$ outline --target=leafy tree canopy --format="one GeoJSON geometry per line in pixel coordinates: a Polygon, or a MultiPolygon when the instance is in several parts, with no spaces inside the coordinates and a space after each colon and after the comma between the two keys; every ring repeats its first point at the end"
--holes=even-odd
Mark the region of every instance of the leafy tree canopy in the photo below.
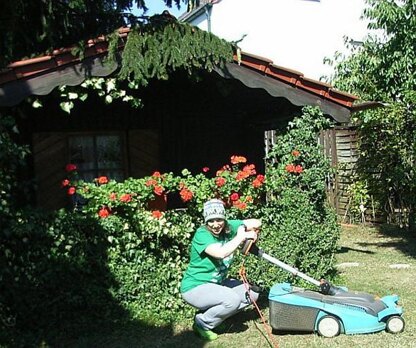
{"type": "Polygon", "coordinates": [[[369,186],[371,194],[375,196],[380,206],[394,222],[397,210],[403,215],[400,222],[411,225],[416,223],[416,174],[415,170],[416,146],[416,0],[367,0],[368,7],[363,13],[370,21],[369,28],[375,30],[360,47],[353,48],[353,53],[350,57],[339,62],[336,68],[334,84],[339,88],[360,95],[365,99],[385,102],[387,107],[356,114],[356,120],[361,139],[358,172],[365,185],[369,186]]]}
{"type": "Polygon", "coordinates": [[[349,58],[343,61],[336,67],[335,84],[340,88],[354,93],[358,93],[365,98],[387,102],[394,101],[414,100],[416,87],[416,0],[367,0],[368,7],[364,12],[364,16],[370,20],[369,29],[373,29],[374,33],[370,35],[361,47],[355,48],[354,54],[349,58]]]}
{"type": "MultiPolygon", "coordinates": [[[[0,5],[0,31],[2,35],[0,41],[0,67],[14,60],[18,60],[28,56],[39,54],[55,48],[65,47],[100,35],[109,33],[118,27],[146,22],[148,17],[135,17],[131,12],[133,5],[142,10],[145,16],[147,9],[145,0],[1,0],[0,5]]],[[[163,0],[167,7],[177,6],[178,8],[188,0],[163,0]]]]}

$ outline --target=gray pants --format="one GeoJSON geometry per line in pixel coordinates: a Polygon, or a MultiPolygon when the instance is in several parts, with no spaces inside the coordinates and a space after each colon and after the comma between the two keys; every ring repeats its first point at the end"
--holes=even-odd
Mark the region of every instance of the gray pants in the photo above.
{"type": "MultiPolygon", "coordinates": [[[[212,283],[202,284],[182,294],[183,299],[188,303],[203,312],[197,314],[195,318],[195,322],[204,329],[211,330],[217,326],[226,319],[251,304],[250,300],[246,295],[246,287],[241,281],[234,279],[226,279],[221,285],[212,283]]],[[[258,298],[259,294],[250,290],[250,296],[255,302],[258,298]]]]}

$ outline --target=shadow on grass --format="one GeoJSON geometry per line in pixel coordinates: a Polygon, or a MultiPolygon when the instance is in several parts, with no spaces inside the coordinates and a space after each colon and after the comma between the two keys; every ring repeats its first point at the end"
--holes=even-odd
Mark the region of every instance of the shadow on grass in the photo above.
{"type": "Polygon", "coordinates": [[[158,327],[152,326],[148,326],[139,322],[131,321],[103,330],[99,330],[66,343],[59,346],[63,348],[88,348],[92,347],[119,348],[142,347],[157,348],[180,347],[203,347],[205,342],[198,338],[190,328],[177,332],[174,327],[170,325],[158,327]]]}
{"type": "Polygon", "coordinates": [[[410,256],[414,258],[416,257],[416,237],[415,233],[403,228],[393,225],[384,224],[377,227],[377,231],[382,235],[390,239],[390,241],[383,241],[371,243],[367,243],[363,242],[357,244],[364,247],[373,246],[383,248],[393,248],[401,252],[405,255],[410,256]]]}
{"type": "Polygon", "coordinates": [[[351,251],[362,253],[369,254],[374,254],[374,252],[372,251],[360,249],[353,248],[347,247],[341,247],[337,252],[338,254],[347,253],[351,251]]]}
{"type": "MultiPolygon", "coordinates": [[[[119,348],[135,347],[158,348],[185,347],[194,348],[205,347],[207,342],[196,336],[191,327],[191,322],[188,326],[178,327],[172,325],[160,326],[155,326],[147,325],[139,321],[130,320],[104,329],[94,331],[94,333],[86,334],[81,337],[60,344],[59,346],[63,348],[88,348],[92,347],[119,348]]],[[[254,307],[250,307],[225,321],[220,329],[214,330],[219,334],[225,334],[240,333],[249,330],[249,321],[261,322],[259,315],[254,307]]],[[[261,311],[267,306],[267,299],[263,298],[257,303],[261,311]]]]}

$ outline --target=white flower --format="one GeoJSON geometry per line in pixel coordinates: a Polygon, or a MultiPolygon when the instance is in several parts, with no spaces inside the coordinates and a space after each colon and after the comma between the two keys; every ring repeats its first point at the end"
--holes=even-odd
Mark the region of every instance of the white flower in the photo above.
{"type": "Polygon", "coordinates": [[[36,100],[32,103],[32,107],[34,108],[38,108],[43,107],[42,103],[40,102],[42,101],[36,100]]]}
{"type": "Polygon", "coordinates": [[[115,89],[115,79],[110,79],[106,81],[108,82],[106,84],[107,88],[107,92],[108,94],[111,90],[115,89]]]}

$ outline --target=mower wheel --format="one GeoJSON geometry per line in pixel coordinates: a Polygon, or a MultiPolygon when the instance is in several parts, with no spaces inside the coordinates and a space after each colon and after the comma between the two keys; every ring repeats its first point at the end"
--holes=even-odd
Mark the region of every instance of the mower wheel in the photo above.
{"type": "Polygon", "coordinates": [[[318,334],[324,337],[331,338],[339,335],[341,331],[341,324],[338,318],[334,317],[335,316],[326,315],[320,319],[317,325],[317,328],[318,334]]]}
{"type": "Polygon", "coordinates": [[[395,334],[400,333],[404,331],[405,323],[403,318],[399,316],[390,316],[386,323],[386,330],[387,332],[395,334]]]}

